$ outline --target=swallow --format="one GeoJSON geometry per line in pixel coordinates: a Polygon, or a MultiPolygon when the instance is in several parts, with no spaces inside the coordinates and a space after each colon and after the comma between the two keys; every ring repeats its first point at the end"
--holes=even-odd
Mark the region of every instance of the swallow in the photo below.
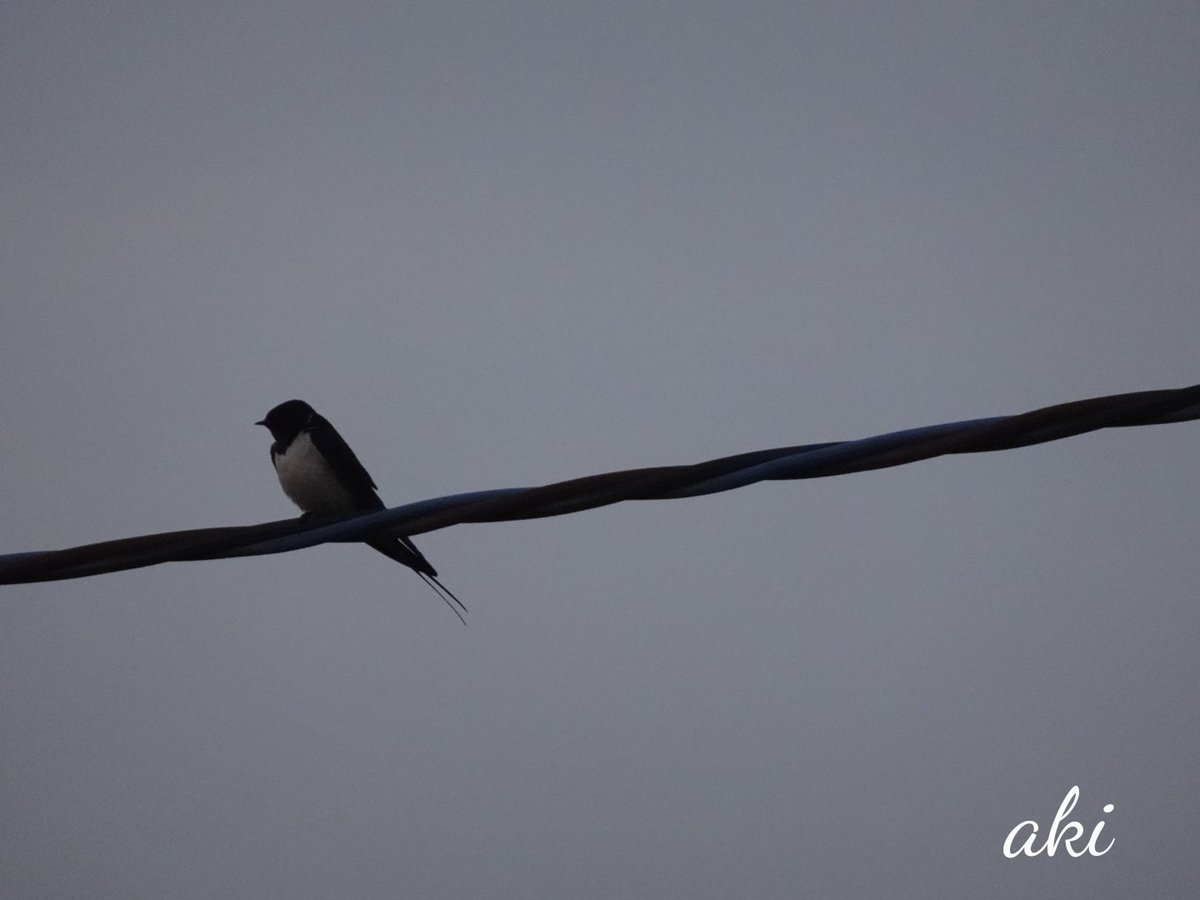
{"type": "MultiPolygon", "coordinates": [[[[266,426],[274,440],[270,448],[271,460],[284,493],[307,515],[330,515],[381,510],[387,508],[377,493],[376,484],[349,446],[330,422],[301,400],[290,400],[271,409],[264,419],[254,424],[266,426]]],[[[465,625],[466,606],[438,580],[437,571],[407,536],[367,539],[366,543],[380,553],[412,569],[441,597],[465,625]]]]}

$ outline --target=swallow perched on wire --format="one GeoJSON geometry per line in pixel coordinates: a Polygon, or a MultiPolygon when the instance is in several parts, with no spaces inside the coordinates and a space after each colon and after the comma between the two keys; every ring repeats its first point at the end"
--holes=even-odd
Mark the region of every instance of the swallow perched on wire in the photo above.
{"type": "MultiPolygon", "coordinates": [[[[266,426],[275,440],[270,449],[271,459],[284,493],[306,514],[326,515],[383,510],[385,505],[376,492],[376,484],[349,446],[330,422],[301,400],[290,400],[271,409],[263,420],[254,424],[266,426]]],[[[436,570],[407,536],[387,538],[371,538],[366,541],[372,548],[415,571],[447,604],[465,624],[462,613],[467,609],[458,598],[438,580],[436,570]]]]}

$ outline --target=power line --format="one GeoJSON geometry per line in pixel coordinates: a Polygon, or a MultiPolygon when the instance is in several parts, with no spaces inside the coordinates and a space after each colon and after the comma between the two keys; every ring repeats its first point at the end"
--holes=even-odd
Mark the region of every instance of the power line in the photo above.
{"type": "Polygon", "coordinates": [[[357,542],[373,532],[413,535],[461,524],[519,520],[568,514],[628,500],[675,499],[725,491],[762,481],[827,477],[900,465],[943,455],[997,451],[1033,445],[1105,428],[1173,423],[1200,419],[1200,385],[1190,387],[1114,395],[1056,405],[1020,414],[928,426],[851,441],[811,444],[749,452],[690,465],[643,468],[599,474],[538,487],[489,490],[429,499],[368,514],[319,519],[311,517],[251,525],[178,531],[131,537],[60,550],[0,555],[0,585],[69,579],[177,561],[212,559],[286,552],[326,542],[357,542]]]}

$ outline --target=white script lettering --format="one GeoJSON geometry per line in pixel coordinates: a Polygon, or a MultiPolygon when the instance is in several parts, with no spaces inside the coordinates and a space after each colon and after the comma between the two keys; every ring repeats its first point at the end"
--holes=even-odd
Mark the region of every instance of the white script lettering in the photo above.
{"type": "MultiPolygon", "coordinates": [[[[1098,844],[1105,823],[1102,819],[1095,826],[1083,847],[1077,848],[1076,843],[1082,839],[1086,830],[1080,822],[1067,819],[1077,804],[1080,792],[1078,786],[1073,786],[1064,798],[1042,844],[1038,846],[1039,825],[1035,820],[1022,821],[1010,831],[1004,842],[1003,851],[1006,858],[1015,858],[1021,855],[1035,857],[1044,852],[1049,857],[1053,857],[1061,844],[1069,855],[1076,858],[1086,855],[1101,856],[1109,852],[1115,842],[1112,838],[1102,850],[1098,844]],[[1028,834],[1018,847],[1019,836],[1026,829],[1028,834]]],[[[1106,804],[1103,808],[1104,814],[1113,813],[1114,804],[1106,804]]]]}

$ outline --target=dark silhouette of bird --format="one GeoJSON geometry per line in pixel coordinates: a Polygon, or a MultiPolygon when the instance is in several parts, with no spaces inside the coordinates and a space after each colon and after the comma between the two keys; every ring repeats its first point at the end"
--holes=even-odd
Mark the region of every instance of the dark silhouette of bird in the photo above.
{"type": "MultiPolygon", "coordinates": [[[[263,420],[255,423],[267,427],[274,440],[270,450],[271,459],[284,493],[307,515],[329,515],[380,510],[386,508],[371,477],[349,446],[330,422],[301,400],[289,400],[271,409],[263,420]]],[[[458,598],[438,580],[437,571],[407,536],[367,539],[366,544],[392,559],[414,570],[447,604],[463,622],[466,608],[458,598]]]]}

